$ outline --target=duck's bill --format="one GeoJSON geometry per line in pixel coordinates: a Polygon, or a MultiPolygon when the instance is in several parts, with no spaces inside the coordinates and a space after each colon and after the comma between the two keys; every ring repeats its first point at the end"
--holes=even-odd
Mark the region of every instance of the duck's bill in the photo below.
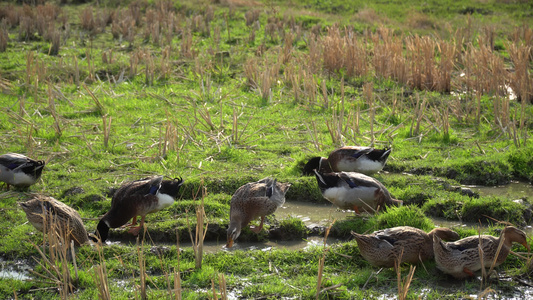
{"type": "Polygon", "coordinates": [[[226,248],[231,248],[233,245],[234,241],[231,239],[229,239],[226,245],[226,248]]]}
{"type": "Polygon", "coordinates": [[[526,242],[525,241],[522,245],[525,247],[527,247],[525,248],[529,251],[527,252],[530,252],[530,247],[528,243],[526,242]]]}

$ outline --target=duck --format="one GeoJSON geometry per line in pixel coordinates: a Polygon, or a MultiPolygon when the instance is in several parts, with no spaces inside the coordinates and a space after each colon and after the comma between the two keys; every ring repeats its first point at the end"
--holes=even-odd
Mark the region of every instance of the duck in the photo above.
{"type": "MultiPolygon", "coordinates": [[[[163,176],[155,176],[125,183],[116,191],[112,198],[110,210],[99,220],[95,234],[103,244],[107,240],[110,228],[117,228],[127,223],[132,220],[131,224],[127,225],[130,228],[128,232],[136,236],[144,226],[146,215],[157,212],[172,205],[177,197],[180,188],[184,182],[182,178],[175,178],[171,180],[163,180],[163,176]],[[139,226],[135,227],[137,220],[137,216],[141,216],[141,221],[139,226]]],[[[99,240],[92,239],[96,242],[99,240]]]]}
{"type": "Polygon", "coordinates": [[[453,242],[443,242],[437,235],[433,236],[433,246],[435,259],[437,268],[444,273],[451,275],[457,279],[462,279],[475,276],[474,273],[482,268],[491,268],[491,266],[497,267],[503,263],[510,252],[512,244],[515,242],[523,245],[529,252],[530,250],[526,235],[523,231],[513,226],[507,226],[502,231],[499,237],[488,235],[478,235],[472,236],[453,242]],[[479,246],[483,251],[483,265],[481,264],[479,246]],[[502,246],[496,259],[495,259],[501,241],[502,246]]]}
{"type": "Polygon", "coordinates": [[[314,157],[310,159],[304,167],[303,170],[304,175],[313,175],[313,170],[316,169],[320,172],[326,173],[333,172],[339,172],[343,171],[348,172],[355,172],[362,173],[366,175],[371,175],[380,171],[383,169],[392,150],[391,148],[377,149],[371,147],[353,146],[346,146],[333,150],[327,158],[323,157],[314,157]]]}
{"type": "Polygon", "coordinates": [[[24,211],[29,222],[38,230],[42,232],[48,231],[50,222],[54,222],[57,226],[55,229],[60,235],[68,232],[68,242],[70,245],[70,241],[74,241],[75,245],[79,246],[89,242],[89,236],[78,212],[74,209],[62,202],[57,200],[53,197],[41,195],[34,195],[33,198],[25,202],[18,203],[24,211]]]}
{"type": "Polygon", "coordinates": [[[323,197],[341,209],[348,210],[353,210],[359,215],[362,211],[370,213],[377,212],[384,209],[387,206],[395,205],[396,206],[401,206],[403,201],[393,198],[383,184],[374,178],[357,172],[339,172],[323,173],[315,169],[314,172],[323,197]]]}
{"type": "Polygon", "coordinates": [[[285,195],[290,187],[291,183],[281,183],[271,177],[267,177],[256,182],[251,182],[239,187],[233,195],[230,204],[230,222],[227,231],[227,241],[226,248],[231,248],[234,242],[239,236],[243,227],[247,226],[251,221],[259,217],[261,218],[260,225],[256,227],[250,226],[250,228],[254,233],[258,233],[262,230],[265,216],[272,214],[285,203],[285,195]]]}
{"type": "Polygon", "coordinates": [[[26,188],[36,183],[41,176],[45,163],[43,160],[34,160],[24,155],[16,153],[9,153],[0,155],[0,181],[5,182],[9,191],[10,184],[18,188],[26,188]]]}
{"type": "Polygon", "coordinates": [[[420,229],[408,226],[400,226],[376,231],[370,234],[360,234],[353,231],[351,233],[357,242],[361,255],[371,264],[377,267],[383,267],[388,268],[393,267],[401,256],[400,263],[405,263],[416,264],[433,258],[433,236],[435,235],[445,240],[454,241],[459,239],[459,235],[454,231],[448,228],[442,227],[435,228],[428,233],[420,229]]]}

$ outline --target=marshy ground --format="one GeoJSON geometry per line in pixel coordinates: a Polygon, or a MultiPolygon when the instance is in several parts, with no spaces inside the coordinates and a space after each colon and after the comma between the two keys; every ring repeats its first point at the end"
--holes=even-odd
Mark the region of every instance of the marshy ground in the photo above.
{"type": "Polygon", "coordinates": [[[530,255],[519,245],[512,249],[521,256],[511,255],[491,279],[454,280],[437,271],[432,261],[416,267],[409,285],[405,282],[410,266],[401,266],[399,275],[392,269],[378,270],[364,261],[349,231],[366,232],[406,224],[428,231],[436,225],[451,224],[462,237],[484,232],[498,235],[505,221],[525,229],[532,224],[531,185],[533,178],[533,148],[531,141],[533,111],[531,2],[525,1],[451,1],[447,3],[369,3],[361,1],[141,1],[104,1],[85,3],[43,1],[26,5],[8,1],[0,5],[0,153],[16,152],[48,162],[40,181],[25,191],[0,191],[0,299],[99,298],[261,298],[389,298],[451,299],[477,297],[522,299],[532,296],[530,255]],[[99,219],[110,207],[110,198],[123,182],[157,174],[186,179],[174,206],[147,217],[145,238],[138,240],[120,229],[111,231],[110,243],[103,247],[84,246],[75,249],[75,265],[70,249],[54,248],[29,224],[17,204],[36,192],[52,196],[79,211],[89,232],[93,232],[99,219]],[[394,148],[384,171],[375,175],[404,206],[373,216],[335,211],[319,192],[315,178],[302,176],[301,169],[311,156],[326,155],[341,144],[394,148]],[[245,229],[233,250],[224,250],[231,195],[239,186],[268,176],[291,183],[286,206],[267,219],[266,228],[259,235],[245,229]],[[206,249],[200,269],[190,240],[196,233],[197,209],[203,199],[206,249]],[[510,186],[510,182],[522,182],[521,193],[489,193],[471,186],[510,186]],[[287,213],[295,205],[320,208],[324,216],[310,216],[301,207],[287,213]],[[304,241],[302,250],[284,246],[304,241]],[[326,246],[321,241],[328,234],[326,246]]]}

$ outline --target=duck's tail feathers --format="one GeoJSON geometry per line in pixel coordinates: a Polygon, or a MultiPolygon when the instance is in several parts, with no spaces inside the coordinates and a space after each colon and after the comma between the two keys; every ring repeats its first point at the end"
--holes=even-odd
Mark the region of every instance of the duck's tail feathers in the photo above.
{"type": "Polygon", "coordinates": [[[176,177],[174,178],[173,179],[173,180],[177,180],[178,182],[178,186],[179,186],[183,185],[184,181],[182,178],[183,177],[176,177]]]}

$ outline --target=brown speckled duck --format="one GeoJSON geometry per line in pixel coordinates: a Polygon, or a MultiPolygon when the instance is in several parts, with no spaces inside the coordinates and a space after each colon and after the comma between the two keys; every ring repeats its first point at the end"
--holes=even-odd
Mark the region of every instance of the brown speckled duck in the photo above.
{"type": "Polygon", "coordinates": [[[7,153],[9,154],[0,155],[0,181],[5,182],[9,191],[10,184],[18,188],[25,188],[37,182],[41,175],[46,162],[41,160],[37,161],[21,154],[13,153],[7,153]]]}
{"type": "Polygon", "coordinates": [[[303,171],[304,175],[313,175],[313,170],[315,169],[322,173],[339,172],[343,171],[348,172],[356,172],[370,175],[379,171],[382,170],[390,154],[392,149],[375,149],[370,147],[350,146],[345,146],[332,151],[327,158],[323,157],[315,157],[310,159],[304,167],[303,171]]]}
{"type": "Polygon", "coordinates": [[[453,242],[444,243],[438,236],[433,236],[433,245],[436,264],[438,269],[447,274],[449,274],[458,279],[460,279],[474,276],[474,272],[481,270],[482,266],[480,259],[479,244],[483,252],[483,265],[488,270],[492,265],[496,256],[501,239],[503,239],[503,245],[495,262],[494,267],[498,266],[504,262],[510,251],[513,242],[521,243],[529,252],[530,248],[527,242],[526,234],[521,230],[512,226],[508,226],[502,232],[499,238],[489,235],[472,236],[453,242]]]}
{"type": "Polygon", "coordinates": [[[443,239],[453,241],[459,239],[459,235],[451,229],[442,227],[434,229],[428,233],[420,229],[408,226],[400,226],[377,231],[370,234],[359,234],[352,231],[352,234],[357,242],[361,255],[371,264],[378,267],[384,267],[389,268],[395,266],[395,261],[397,261],[401,253],[401,263],[407,262],[413,264],[433,258],[433,234],[443,239]]]}
{"type": "Polygon", "coordinates": [[[382,210],[387,206],[395,205],[400,207],[404,202],[393,198],[381,182],[373,178],[360,173],[352,172],[324,173],[314,170],[318,184],[324,198],[331,202],[341,209],[353,210],[358,214],[363,211],[371,213],[382,210]]]}
{"type": "Polygon", "coordinates": [[[83,224],[81,217],[77,211],[65,204],[51,197],[40,195],[35,195],[34,198],[19,204],[26,214],[28,221],[38,230],[42,232],[48,228],[51,224],[47,222],[52,222],[56,225],[55,229],[60,232],[68,233],[69,243],[72,239],[78,246],[88,242],[88,234],[83,224]]]}
{"type": "Polygon", "coordinates": [[[256,182],[251,182],[239,187],[232,197],[230,207],[230,223],[227,232],[227,242],[226,247],[231,248],[235,240],[239,237],[242,228],[255,218],[261,217],[261,224],[257,227],[249,227],[253,232],[258,233],[262,230],[265,216],[274,213],[276,209],[285,203],[285,195],[291,185],[288,183],[281,183],[269,177],[256,182]]]}
{"type": "Polygon", "coordinates": [[[110,228],[116,228],[126,224],[131,219],[133,219],[130,225],[129,233],[137,236],[144,225],[145,218],[147,214],[156,212],[172,205],[178,193],[180,187],[183,183],[183,179],[163,180],[163,175],[125,183],[117,190],[113,196],[111,204],[111,208],[102,218],[98,223],[95,235],[100,238],[102,242],[106,241],[110,228]],[[139,226],[133,227],[136,224],[137,216],[141,216],[141,222],[139,226]]]}

